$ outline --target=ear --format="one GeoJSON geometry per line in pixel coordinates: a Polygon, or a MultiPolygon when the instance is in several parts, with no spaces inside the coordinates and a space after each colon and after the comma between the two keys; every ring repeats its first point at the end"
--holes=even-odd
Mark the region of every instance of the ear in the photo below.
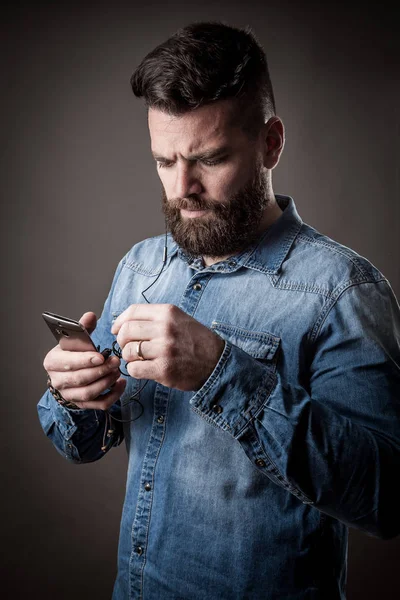
{"type": "Polygon", "coordinates": [[[284,147],[285,139],[285,129],[282,120],[277,116],[273,116],[265,123],[262,134],[263,152],[263,164],[268,169],[273,169],[278,163],[284,147]]]}

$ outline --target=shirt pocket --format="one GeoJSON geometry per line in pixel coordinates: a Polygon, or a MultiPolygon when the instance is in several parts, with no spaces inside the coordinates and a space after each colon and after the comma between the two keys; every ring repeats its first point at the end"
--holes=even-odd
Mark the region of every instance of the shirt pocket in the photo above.
{"type": "Polygon", "coordinates": [[[262,363],[270,366],[275,371],[279,356],[279,352],[281,345],[281,338],[269,332],[255,330],[251,330],[224,322],[213,321],[210,328],[221,337],[227,341],[240,348],[248,354],[262,363]]]}

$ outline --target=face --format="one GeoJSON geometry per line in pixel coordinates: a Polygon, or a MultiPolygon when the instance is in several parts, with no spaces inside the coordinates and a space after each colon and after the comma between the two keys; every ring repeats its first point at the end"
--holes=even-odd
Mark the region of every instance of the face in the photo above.
{"type": "Polygon", "coordinates": [[[163,187],[162,204],[167,223],[173,237],[183,250],[195,256],[222,257],[231,255],[245,247],[257,236],[264,212],[268,204],[268,187],[265,175],[262,136],[258,139],[251,139],[235,121],[234,109],[229,101],[223,101],[204,106],[189,113],[176,117],[154,109],[149,109],[149,126],[153,155],[157,163],[157,168],[163,187]]]}

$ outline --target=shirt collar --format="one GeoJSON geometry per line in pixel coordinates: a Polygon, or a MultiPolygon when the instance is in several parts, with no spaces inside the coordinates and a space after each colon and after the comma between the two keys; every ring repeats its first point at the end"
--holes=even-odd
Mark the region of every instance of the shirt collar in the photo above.
{"type": "Polygon", "coordinates": [[[232,272],[243,266],[261,271],[270,274],[276,274],[279,270],[300,230],[303,222],[297,211],[293,198],[286,195],[275,194],[276,200],[283,212],[273,224],[254,242],[241,252],[211,266],[205,267],[202,257],[198,257],[187,254],[179,247],[169,233],[169,258],[177,253],[180,259],[184,261],[192,268],[196,270],[215,272],[232,272]]]}

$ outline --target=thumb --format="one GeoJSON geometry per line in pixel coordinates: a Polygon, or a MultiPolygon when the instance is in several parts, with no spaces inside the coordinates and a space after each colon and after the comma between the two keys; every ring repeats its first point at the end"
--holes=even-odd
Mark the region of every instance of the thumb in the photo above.
{"type": "Polygon", "coordinates": [[[97,320],[95,313],[91,312],[87,312],[82,315],[82,316],[79,321],[87,330],[89,334],[92,333],[96,326],[97,320]]]}

